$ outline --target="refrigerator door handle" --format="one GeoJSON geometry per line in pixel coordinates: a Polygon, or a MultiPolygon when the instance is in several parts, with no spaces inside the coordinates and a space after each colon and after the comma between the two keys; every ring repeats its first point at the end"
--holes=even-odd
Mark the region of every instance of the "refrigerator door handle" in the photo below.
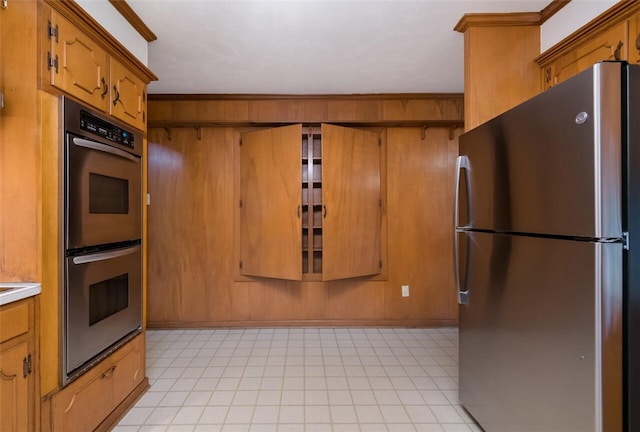
{"type": "MultiPolygon", "coordinates": [[[[463,305],[468,303],[468,297],[469,293],[468,289],[462,290],[463,286],[466,288],[466,281],[462,281],[460,270],[460,253],[459,236],[468,234],[463,230],[454,229],[454,234],[454,276],[455,286],[457,294],[458,300],[458,304],[463,305]]],[[[466,261],[468,258],[467,254],[469,249],[465,247],[465,267],[466,265],[466,261]]]]}
{"type": "MultiPolygon", "coordinates": [[[[459,202],[460,182],[461,174],[463,169],[468,170],[470,169],[468,157],[465,155],[461,155],[456,158],[456,169],[454,191],[454,210],[453,215],[454,219],[453,223],[455,228],[459,228],[459,202]]],[[[468,174],[465,178],[465,185],[467,189],[467,209],[469,209],[469,193],[470,189],[469,180],[468,174]]]]}
{"type": "MultiPolygon", "coordinates": [[[[460,254],[459,235],[465,231],[458,228],[459,222],[459,200],[460,180],[462,168],[463,169],[469,170],[469,161],[467,155],[459,155],[456,160],[455,190],[454,191],[454,228],[453,233],[454,237],[453,241],[454,263],[454,278],[459,304],[467,304],[468,298],[468,290],[462,290],[460,271],[459,252],[460,254]]],[[[469,176],[466,176],[467,200],[469,196],[469,176]]],[[[469,203],[467,203],[467,210],[469,207],[469,203]]],[[[466,281],[464,285],[466,286],[466,281]]]]}

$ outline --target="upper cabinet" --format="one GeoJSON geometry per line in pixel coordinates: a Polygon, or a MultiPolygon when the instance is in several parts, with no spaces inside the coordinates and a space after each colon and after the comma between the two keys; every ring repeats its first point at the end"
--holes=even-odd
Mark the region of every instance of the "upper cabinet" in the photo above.
{"type": "Polygon", "coordinates": [[[381,137],[377,134],[369,131],[324,124],[319,128],[296,125],[249,132],[242,135],[240,151],[240,274],[245,275],[294,280],[333,280],[376,275],[382,272],[381,244],[382,218],[381,174],[381,137]]]}
{"type": "Polygon", "coordinates": [[[609,60],[628,60],[629,34],[629,21],[625,21],[611,28],[584,41],[572,50],[562,55],[550,62],[545,62],[542,66],[542,74],[543,88],[546,89],[551,87],[588,68],[597,62],[609,60]]]}
{"type": "Polygon", "coordinates": [[[536,61],[540,69],[540,80],[543,89],[547,89],[559,83],[601,61],[622,60],[631,63],[640,63],[640,2],[620,2],[590,22],[574,33],[539,56],[536,61]]]}
{"type": "Polygon", "coordinates": [[[146,82],[106,50],[89,34],[80,29],[55,10],[44,13],[43,23],[44,39],[43,60],[46,67],[46,76],[50,85],[72,96],[141,130],[146,130],[146,82]]]}
{"type": "Polygon", "coordinates": [[[46,30],[46,36],[50,45],[46,55],[47,66],[50,73],[50,83],[54,86],[100,110],[108,112],[110,96],[109,79],[109,55],[99,45],[56,12],[52,11],[50,20],[46,30]]]}
{"type": "Polygon", "coordinates": [[[146,84],[141,80],[127,68],[115,59],[111,57],[110,64],[110,113],[116,117],[142,130],[146,130],[146,84]]]}

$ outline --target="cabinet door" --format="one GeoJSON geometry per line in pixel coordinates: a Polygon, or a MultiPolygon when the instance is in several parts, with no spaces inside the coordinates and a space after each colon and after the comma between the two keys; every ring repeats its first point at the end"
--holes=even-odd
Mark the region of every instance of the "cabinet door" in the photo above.
{"type": "Polygon", "coordinates": [[[377,134],[367,131],[322,124],[323,233],[323,280],[332,280],[379,274],[381,270],[381,172],[380,138],[377,134]]]}
{"type": "Polygon", "coordinates": [[[2,412],[0,419],[0,431],[14,432],[19,432],[31,430],[29,426],[30,407],[33,403],[30,399],[29,388],[30,374],[25,377],[24,372],[23,363],[29,353],[28,344],[26,341],[10,348],[0,351],[0,405],[2,412]]]}
{"type": "Polygon", "coordinates": [[[52,427],[54,431],[76,432],[91,431],[97,427],[114,407],[113,396],[112,377],[115,369],[113,365],[101,366],[101,370],[82,377],[59,393],[52,397],[52,427]]]}
{"type": "Polygon", "coordinates": [[[57,29],[59,35],[51,37],[51,57],[58,65],[51,67],[51,84],[60,89],[103,111],[108,112],[109,97],[108,78],[108,55],[102,48],[68,21],[55,12],[52,12],[52,26],[57,29]]]}
{"type": "Polygon", "coordinates": [[[111,114],[141,130],[145,130],[145,105],[146,101],[145,86],[144,82],[138,78],[128,69],[112,57],[110,63],[110,74],[111,114]]]}
{"type": "MultiPolygon", "coordinates": [[[[601,61],[610,60],[624,60],[628,59],[628,21],[624,21],[611,29],[601,34],[596,36],[560,58],[552,64],[550,73],[552,77],[552,83],[544,82],[545,88],[559,83],[601,61]]],[[[545,67],[545,77],[547,72],[545,67]]]]}
{"type": "Polygon", "coordinates": [[[302,125],[294,125],[246,133],[242,135],[240,164],[241,175],[240,198],[240,273],[245,275],[294,280],[302,280],[302,255],[301,244],[302,240],[301,195],[301,156],[300,139],[302,132],[302,125]]]}

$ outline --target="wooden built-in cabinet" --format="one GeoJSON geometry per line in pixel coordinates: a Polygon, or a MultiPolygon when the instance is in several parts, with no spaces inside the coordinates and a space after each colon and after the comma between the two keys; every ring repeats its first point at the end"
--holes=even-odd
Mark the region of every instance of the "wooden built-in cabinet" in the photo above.
{"type": "Polygon", "coordinates": [[[55,10],[51,10],[44,33],[45,42],[43,51],[44,61],[48,71],[51,85],[78,99],[139,129],[146,130],[146,83],[110,54],[89,35],[80,30],[55,10]]]}
{"type": "Polygon", "coordinates": [[[540,69],[540,79],[543,89],[547,89],[559,83],[601,61],[620,60],[636,63],[640,63],[640,2],[620,2],[536,58],[537,63],[540,69]]]}
{"type": "Polygon", "coordinates": [[[139,335],[94,367],[47,400],[45,404],[49,404],[44,411],[49,416],[43,416],[43,430],[48,431],[72,432],[76,431],[81,432],[100,430],[108,430],[113,420],[108,418],[109,414],[118,417],[117,409],[144,381],[144,335],[139,335]]]}
{"type": "Polygon", "coordinates": [[[381,95],[290,97],[213,95],[209,97],[151,97],[149,105],[149,147],[149,263],[148,326],[155,327],[270,326],[289,325],[454,325],[457,317],[452,254],[453,173],[463,112],[461,95],[381,95]],[[411,297],[401,297],[401,285],[410,284],[411,297]]]}
{"type": "MultiPolygon", "coordinates": [[[[10,1],[0,6],[0,90],[4,95],[4,106],[0,110],[0,248],[0,281],[41,281],[41,294],[34,300],[38,311],[35,326],[30,322],[29,331],[11,338],[4,338],[4,330],[21,323],[24,318],[5,320],[5,311],[23,307],[22,302],[2,307],[0,331],[2,335],[0,430],[28,431],[53,429],[52,420],[49,401],[53,399],[61,401],[69,386],[61,390],[60,374],[62,357],[60,339],[62,325],[61,308],[63,248],[63,166],[60,95],[68,96],[146,132],[146,83],[158,78],[74,1],[43,0],[35,1],[10,1]],[[33,371],[23,380],[23,358],[33,371]]],[[[111,379],[118,382],[97,392],[77,393],[73,406],[86,406],[75,412],[101,412],[100,424],[107,428],[108,420],[123,412],[127,405],[145,389],[143,353],[131,361],[117,356],[132,358],[125,348],[96,366],[97,373],[108,375],[115,364],[111,379]],[[129,378],[118,378],[119,374],[131,375],[133,367],[137,371],[134,385],[129,378]]],[[[33,307],[29,306],[29,317],[33,319],[33,307]]],[[[97,419],[79,425],[94,425],[97,419]]],[[[139,353],[145,352],[140,341],[139,353]]],[[[57,430],[71,430],[66,426],[57,430]]]]}
{"type": "Polygon", "coordinates": [[[540,53],[539,13],[514,13],[512,14],[468,14],[463,16],[454,29],[464,34],[464,104],[465,130],[469,130],[491,119],[533,96],[540,92],[540,88],[538,80],[539,68],[533,59],[540,53]]]}
{"type": "Polygon", "coordinates": [[[1,432],[27,432],[36,430],[37,401],[36,392],[37,375],[38,369],[36,348],[35,331],[34,298],[29,298],[5,305],[0,306],[0,428],[1,432]]]}
{"type": "Polygon", "coordinates": [[[381,137],[374,132],[326,124],[314,128],[296,125],[243,133],[241,139],[241,190],[239,203],[240,209],[240,253],[239,270],[242,275],[297,280],[311,280],[313,275],[324,281],[376,275],[382,271],[381,242],[382,199],[381,192],[381,137]]]}

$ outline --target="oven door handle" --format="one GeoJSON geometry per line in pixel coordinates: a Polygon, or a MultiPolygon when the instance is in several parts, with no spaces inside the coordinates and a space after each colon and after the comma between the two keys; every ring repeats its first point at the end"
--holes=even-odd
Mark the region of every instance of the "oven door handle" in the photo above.
{"type": "Polygon", "coordinates": [[[73,142],[75,145],[109,153],[132,161],[137,163],[141,160],[137,157],[117,148],[111,146],[93,141],[88,140],[81,138],[74,137],[73,142]]]}
{"type": "Polygon", "coordinates": [[[137,245],[132,247],[127,248],[113,251],[98,253],[73,257],[73,264],[82,264],[112,259],[132,254],[138,251],[141,246],[137,245]]]}

